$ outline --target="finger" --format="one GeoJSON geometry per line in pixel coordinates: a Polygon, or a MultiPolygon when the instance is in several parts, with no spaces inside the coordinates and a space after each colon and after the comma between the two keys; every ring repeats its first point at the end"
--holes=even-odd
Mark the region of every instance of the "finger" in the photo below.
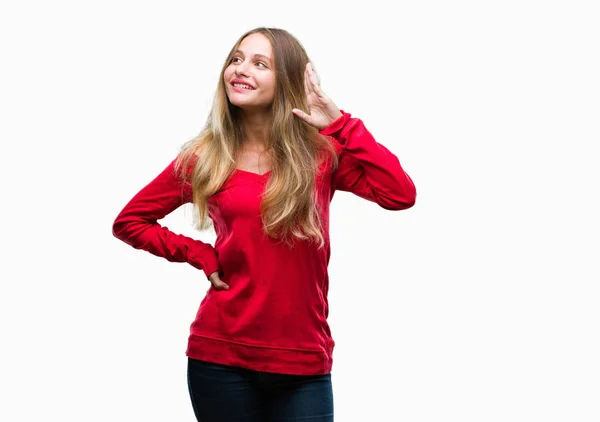
{"type": "Polygon", "coordinates": [[[213,282],[213,286],[218,290],[225,290],[229,289],[229,285],[226,284],[222,282],[213,282]]]}
{"type": "Polygon", "coordinates": [[[309,63],[308,70],[308,76],[312,86],[313,86],[313,88],[318,85],[318,80],[317,78],[314,70],[311,63],[309,63]]]}
{"type": "Polygon", "coordinates": [[[316,85],[314,88],[315,94],[321,98],[327,98],[326,94],[324,92],[319,85],[316,85]]]}
{"type": "Polygon", "coordinates": [[[313,88],[314,89],[314,93],[320,98],[325,99],[329,98],[327,96],[318,84],[315,84],[313,88]]]}
{"type": "Polygon", "coordinates": [[[304,83],[305,93],[307,97],[310,95],[310,84],[308,78],[308,69],[305,69],[304,76],[304,83]]]}
{"type": "Polygon", "coordinates": [[[291,110],[293,111],[292,112],[298,117],[310,124],[310,122],[311,116],[307,114],[301,110],[295,108],[291,110]]]}
{"type": "Polygon", "coordinates": [[[229,285],[224,282],[220,279],[218,275],[214,275],[216,276],[212,276],[210,279],[211,284],[217,289],[220,290],[229,288],[229,285]]]}
{"type": "Polygon", "coordinates": [[[305,79],[308,90],[307,96],[314,92],[314,89],[313,84],[310,77],[310,63],[308,63],[307,66],[305,73],[305,79]]]}
{"type": "Polygon", "coordinates": [[[313,91],[314,92],[319,96],[325,96],[324,92],[321,90],[320,85],[320,80],[318,76],[315,72],[311,66],[309,77],[313,91]]]}
{"type": "Polygon", "coordinates": [[[320,78],[314,66],[310,62],[310,67],[311,73],[314,77],[315,81],[316,86],[320,86],[320,78]]]}

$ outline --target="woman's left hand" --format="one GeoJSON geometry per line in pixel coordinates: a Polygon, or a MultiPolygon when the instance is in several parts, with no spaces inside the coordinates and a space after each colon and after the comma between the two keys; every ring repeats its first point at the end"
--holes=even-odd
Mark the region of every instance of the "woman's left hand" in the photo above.
{"type": "Polygon", "coordinates": [[[312,67],[311,63],[307,63],[304,78],[305,91],[307,99],[307,103],[309,114],[307,114],[301,110],[295,108],[291,110],[295,115],[319,130],[324,129],[337,119],[342,116],[342,113],[329,97],[322,91],[319,85],[319,81],[312,67]]]}

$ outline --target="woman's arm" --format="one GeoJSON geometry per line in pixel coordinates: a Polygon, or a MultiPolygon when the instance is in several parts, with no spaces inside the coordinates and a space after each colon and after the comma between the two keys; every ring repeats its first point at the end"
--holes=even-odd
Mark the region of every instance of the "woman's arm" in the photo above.
{"type": "Polygon", "coordinates": [[[334,176],[333,189],[352,192],[358,196],[376,203],[387,210],[403,210],[413,206],[416,199],[416,191],[413,181],[403,169],[397,157],[381,144],[377,143],[362,121],[341,110],[342,115],[318,133],[334,138],[339,154],[339,166],[334,176]]]}
{"type": "Polygon", "coordinates": [[[159,224],[157,220],[161,219],[185,203],[191,202],[191,185],[183,183],[175,170],[175,160],[173,160],[158,176],[136,194],[126,205],[116,218],[113,224],[112,231],[114,236],[135,248],[144,250],[173,262],[186,262],[198,269],[203,270],[207,277],[218,269],[217,253],[212,245],[173,232],[159,224]]]}
{"type": "Polygon", "coordinates": [[[384,208],[392,210],[402,210],[415,205],[416,191],[412,181],[402,168],[397,157],[381,144],[377,143],[365,127],[362,121],[341,110],[337,106],[323,91],[320,86],[320,81],[309,61],[305,67],[304,82],[308,113],[298,108],[291,109],[294,115],[319,130],[320,134],[333,138],[340,158],[333,185],[334,189],[349,191],[361,197],[377,203],[384,208]]]}

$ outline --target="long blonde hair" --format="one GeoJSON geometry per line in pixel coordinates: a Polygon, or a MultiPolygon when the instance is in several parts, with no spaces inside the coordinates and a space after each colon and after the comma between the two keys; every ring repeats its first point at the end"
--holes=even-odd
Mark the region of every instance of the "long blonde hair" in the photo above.
{"type": "Polygon", "coordinates": [[[300,119],[291,112],[293,108],[308,110],[304,85],[304,72],[309,58],[304,48],[296,38],[283,29],[260,27],[249,31],[242,35],[232,48],[222,68],[212,106],[205,125],[200,134],[183,145],[176,161],[176,168],[182,178],[192,186],[194,207],[199,217],[198,229],[208,228],[208,197],[217,192],[235,170],[235,159],[241,149],[243,136],[240,109],[229,102],[224,82],[224,72],[243,39],[252,33],[260,33],[269,38],[273,50],[276,85],[273,102],[270,107],[272,125],[264,145],[271,151],[271,173],[261,203],[261,215],[264,232],[273,238],[279,238],[290,246],[293,239],[313,239],[321,249],[324,245],[323,228],[316,191],[316,173],[323,160],[330,160],[332,170],[338,167],[338,159],[335,147],[327,137],[319,134],[318,130],[300,119]]]}

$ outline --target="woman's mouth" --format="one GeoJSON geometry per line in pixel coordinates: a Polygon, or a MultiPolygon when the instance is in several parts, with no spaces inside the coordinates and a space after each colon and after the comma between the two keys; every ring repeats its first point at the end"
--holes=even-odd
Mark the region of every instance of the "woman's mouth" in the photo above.
{"type": "Polygon", "coordinates": [[[235,83],[231,84],[232,87],[235,92],[244,92],[254,90],[254,88],[253,88],[249,85],[241,83],[235,83]]]}

